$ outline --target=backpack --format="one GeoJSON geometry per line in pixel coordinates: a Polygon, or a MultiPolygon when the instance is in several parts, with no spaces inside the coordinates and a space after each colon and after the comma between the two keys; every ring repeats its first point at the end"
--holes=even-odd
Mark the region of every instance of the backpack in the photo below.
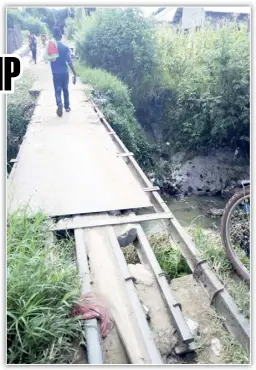
{"type": "Polygon", "coordinates": [[[50,62],[54,62],[59,56],[57,42],[54,40],[49,40],[46,50],[46,52],[44,58],[46,61],[50,62]]]}

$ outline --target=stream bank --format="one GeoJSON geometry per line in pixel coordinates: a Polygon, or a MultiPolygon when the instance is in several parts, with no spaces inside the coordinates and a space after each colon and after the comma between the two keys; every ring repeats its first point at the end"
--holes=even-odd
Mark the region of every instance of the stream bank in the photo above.
{"type": "Polygon", "coordinates": [[[166,152],[165,157],[159,159],[156,163],[155,171],[148,173],[149,178],[154,184],[159,186],[163,194],[176,197],[182,197],[192,195],[197,195],[202,196],[207,195],[211,196],[218,195],[226,199],[231,197],[237,190],[240,185],[241,181],[250,178],[250,169],[248,153],[245,149],[235,148],[233,149],[226,147],[198,153],[189,153],[181,152],[171,153],[166,152]]]}

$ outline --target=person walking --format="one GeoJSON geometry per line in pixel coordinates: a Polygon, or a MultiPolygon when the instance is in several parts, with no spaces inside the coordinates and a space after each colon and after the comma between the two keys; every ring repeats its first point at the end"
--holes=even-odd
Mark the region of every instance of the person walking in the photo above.
{"type": "Polygon", "coordinates": [[[34,61],[36,65],[37,57],[37,43],[35,35],[30,35],[29,40],[29,46],[32,53],[32,58],[34,61]]]}
{"type": "Polygon", "coordinates": [[[69,76],[68,65],[73,73],[73,83],[76,84],[76,73],[71,59],[70,50],[62,41],[62,33],[59,27],[55,27],[53,30],[53,37],[55,40],[58,51],[57,53],[58,55],[56,59],[51,61],[51,68],[53,76],[53,82],[55,91],[55,95],[57,107],[57,114],[60,118],[63,114],[62,91],[64,96],[64,107],[66,112],[71,112],[69,97],[69,91],[68,87],[69,83],[69,76]]]}

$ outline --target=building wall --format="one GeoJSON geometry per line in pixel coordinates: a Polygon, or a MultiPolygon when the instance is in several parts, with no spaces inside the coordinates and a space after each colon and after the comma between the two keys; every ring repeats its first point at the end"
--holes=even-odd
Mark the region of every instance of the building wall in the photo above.
{"type": "Polygon", "coordinates": [[[205,18],[205,10],[204,12],[203,8],[190,8],[184,7],[183,10],[181,28],[182,26],[182,30],[191,29],[195,29],[196,27],[200,27],[204,24],[205,18]]]}
{"type": "Polygon", "coordinates": [[[228,21],[229,22],[236,20],[239,23],[248,23],[248,30],[249,28],[249,22],[250,18],[249,14],[236,13],[236,14],[228,12],[207,11],[203,8],[197,7],[184,7],[182,8],[166,8],[158,13],[155,17],[160,23],[168,23],[183,32],[189,30],[191,31],[201,27],[207,23],[210,24],[213,29],[215,29],[222,24],[228,21]]]}

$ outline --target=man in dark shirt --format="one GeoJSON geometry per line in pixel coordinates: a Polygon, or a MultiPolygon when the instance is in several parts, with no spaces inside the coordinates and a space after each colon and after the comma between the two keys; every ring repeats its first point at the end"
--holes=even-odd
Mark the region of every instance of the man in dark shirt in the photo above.
{"type": "Polygon", "coordinates": [[[54,87],[57,106],[57,114],[60,118],[63,113],[62,94],[62,90],[64,97],[64,106],[66,112],[70,112],[69,92],[68,87],[69,81],[69,77],[68,66],[69,66],[74,75],[73,79],[73,83],[76,84],[76,74],[70,55],[70,49],[66,45],[61,42],[62,34],[60,28],[56,27],[53,30],[53,36],[57,43],[59,57],[56,60],[51,62],[51,71],[52,69],[54,87]]]}
{"type": "Polygon", "coordinates": [[[29,46],[32,53],[32,58],[34,61],[36,65],[37,53],[37,43],[35,35],[30,35],[29,40],[29,46]]]}

